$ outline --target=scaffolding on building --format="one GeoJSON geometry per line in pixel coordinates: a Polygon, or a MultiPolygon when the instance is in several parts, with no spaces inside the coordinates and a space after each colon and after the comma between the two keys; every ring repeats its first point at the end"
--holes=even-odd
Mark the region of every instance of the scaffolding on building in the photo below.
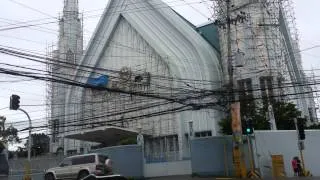
{"type": "MultiPolygon", "coordinates": [[[[47,124],[49,128],[47,129],[48,133],[46,134],[50,135],[50,139],[51,143],[55,142],[58,134],[57,129],[58,123],[57,125],[55,121],[52,120],[54,119],[53,110],[54,86],[54,82],[50,81],[46,81],[46,124],[47,124]]],[[[57,47],[53,44],[49,44],[51,45],[47,45],[46,50],[46,56],[47,60],[46,65],[46,72],[48,72],[46,76],[47,76],[48,79],[52,79],[54,74],[54,70],[52,65],[51,60],[55,58],[55,50],[53,50],[57,47]]]]}
{"type": "MultiPolygon", "coordinates": [[[[276,97],[275,100],[288,101],[294,102],[302,112],[303,116],[310,116],[309,112],[309,108],[315,109],[313,101],[309,96],[310,87],[305,74],[303,71],[299,43],[298,29],[297,31],[291,0],[276,0],[250,1],[230,0],[231,6],[230,13],[231,29],[232,55],[234,70],[237,83],[249,80],[253,82],[247,84],[253,87],[239,85],[247,91],[251,89],[260,89],[260,91],[254,91],[254,97],[258,98],[267,99],[267,101],[272,101],[272,97],[276,97]],[[243,53],[243,59],[239,58],[239,53],[243,53]],[[240,62],[241,67],[237,67],[240,62]],[[289,97],[285,94],[291,94],[289,97]]],[[[226,1],[222,0],[214,0],[215,15],[215,24],[219,26],[221,49],[222,64],[225,72],[225,76],[227,76],[227,52],[226,43],[228,34],[225,26],[227,17],[226,5],[226,1]]]]}
{"type": "MultiPolygon", "coordinates": [[[[83,124],[81,121],[76,123],[82,124],[81,129],[85,129],[111,125],[112,126],[138,131],[141,129],[142,134],[146,135],[145,148],[146,146],[146,157],[149,161],[174,160],[179,159],[178,138],[177,134],[178,128],[175,111],[176,103],[169,103],[165,100],[114,92],[102,91],[91,89],[86,91],[85,100],[81,106],[82,115],[74,118],[94,118],[87,124],[83,124]]],[[[164,93],[168,94],[168,97],[178,94],[179,90],[174,88],[172,77],[170,78],[168,71],[166,65],[162,64],[157,57],[151,55],[142,56],[135,65],[129,65],[133,63],[131,61],[128,65],[121,67],[119,72],[110,77],[108,88],[119,89],[135,93],[136,92],[158,96],[164,93]]]]}

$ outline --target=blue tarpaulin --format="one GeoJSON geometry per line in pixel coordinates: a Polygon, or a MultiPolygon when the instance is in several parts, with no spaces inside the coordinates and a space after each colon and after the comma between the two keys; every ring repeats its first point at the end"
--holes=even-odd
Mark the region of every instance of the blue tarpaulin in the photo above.
{"type": "Polygon", "coordinates": [[[89,78],[88,80],[88,84],[92,86],[101,87],[106,87],[108,84],[109,80],[109,76],[107,75],[102,75],[96,78],[89,78]]]}

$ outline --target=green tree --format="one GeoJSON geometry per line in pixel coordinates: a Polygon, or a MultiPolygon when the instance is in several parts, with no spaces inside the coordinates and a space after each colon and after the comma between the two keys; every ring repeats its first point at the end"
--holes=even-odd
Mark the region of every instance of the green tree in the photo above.
{"type": "MultiPolygon", "coordinates": [[[[270,124],[266,117],[266,113],[263,110],[263,108],[258,108],[257,107],[250,109],[251,108],[246,109],[248,110],[242,109],[241,113],[242,129],[243,133],[245,129],[245,121],[249,119],[250,118],[251,119],[255,130],[266,130],[270,129],[270,124]]],[[[220,128],[220,133],[224,134],[225,135],[232,135],[231,122],[231,117],[227,117],[227,118],[222,119],[218,124],[220,128]]]]}
{"type": "Polygon", "coordinates": [[[3,131],[0,131],[0,153],[2,152],[5,147],[5,144],[10,143],[20,143],[21,141],[19,137],[18,136],[18,130],[12,126],[9,126],[8,128],[3,131]]]}
{"type": "Polygon", "coordinates": [[[294,118],[299,118],[301,115],[301,111],[300,111],[297,109],[295,104],[288,102],[290,103],[284,102],[275,102],[273,105],[273,109],[277,127],[278,130],[294,130],[295,128],[294,118]]]}
{"type": "Polygon", "coordinates": [[[228,118],[225,118],[218,122],[219,128],[220,126],[220,131],[218,131],[222,134],[227,135],[232,135],[231,121],[231,117],[226,117],[228,118]]]}
{"type": "Polygon", "coordinates": [[[132,136],[130,137],[128,137],[120,140],[118,144],[119,145],[126,145],[137,144],[137,142],[136,137],[132,136]]]}
{"type": "MultiPolygon", "coordinates": [[[[282,102],[274,101],[272,107],[273,107],[274,115],[278,131],[279,130],[291,130],[295,129],[294,118],[297,118],[301,116],[301,112],[296,108],[295,104],[286,102],[282,102]]],[[[246,119],[247,118],[248,118],[252,119],[253,125],[255,130],[269,130],[270,128],[270,124],[268,116],[267,118],[268,107],[266,106],[259,105],[255,106],[251,104],[247,105],[241,106],[241,116],[243,131],[244,129],[244,123],[246,119]]],[[[232,134],[231,123],[231,117],[228,117],[223,119],[218,123],[220,128],[220,133],[227,135],[231,135],[232,134]]]]}
{"type": "Polygon", "coordinates": [[[27,157],[28,155],[27,148],[23,147],[18,147],[18,149],[16,151],[18,157],[27,157]]]}
{"type": "MultiPolygon", "coordinates": [[[[31,136],[32,140],[32,144],[31,148],[32,154],[37,156],[38,155],[44,154],[49,152],[50,140],[49,136],[46,135],[42,133],[40,134],[32,134],[31,136]]],[[[25,145],[26,148],[28,144],[28,140],[25,145]]]]}
{"type": "Polygon", "coordinates": [[[320,124],[319,123],[317,124],[313,124],[305,128],[308,129],[320,129],[320,124]]]}

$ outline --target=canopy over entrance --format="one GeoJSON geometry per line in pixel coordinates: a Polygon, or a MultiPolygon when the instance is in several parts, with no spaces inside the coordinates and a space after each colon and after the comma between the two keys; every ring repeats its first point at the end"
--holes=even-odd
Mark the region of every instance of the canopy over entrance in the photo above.
{"type": "Polygon", "coordinates": [[[65,137],[71,139],[79,140],[91,142],[101,143],[107,145],[113,145],[120,141],[121,140],[130,137],[134,137],[138,135],[140,133],[137,131],[135,131],[131,129],[126,128],[122,128],[109,126],[104,126],[106,127],[99,127],[91,129],[80,131],[82,132],[73,132],[66,135],[65,137]]]}

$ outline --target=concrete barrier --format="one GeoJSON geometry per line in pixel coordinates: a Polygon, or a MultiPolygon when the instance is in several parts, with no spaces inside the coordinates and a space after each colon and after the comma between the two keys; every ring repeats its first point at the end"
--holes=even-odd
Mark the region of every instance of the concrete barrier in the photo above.
{"type": "Polygon", "coordinates": [[[191,167],[191,161],[189,160],[185,161],[176,161],[170,162],[152,163],[144,164],[145,172],[144,174],[146,178],[153,177],[173,176],[180,175],[191,175],[192,172],[191,167]]]}

